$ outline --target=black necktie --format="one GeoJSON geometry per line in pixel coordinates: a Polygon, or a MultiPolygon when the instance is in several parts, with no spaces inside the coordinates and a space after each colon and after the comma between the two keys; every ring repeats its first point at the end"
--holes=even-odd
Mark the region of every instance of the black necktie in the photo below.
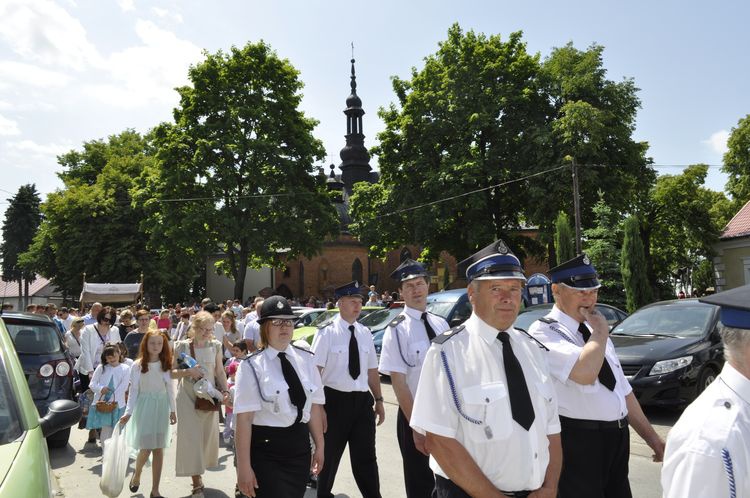
{"type": "Polygon", "coordinates": [[[421,316],[421,319],[424,324],[427,334],[428,338],[430,341],[435,338],[436,335],[428,320],[428,315],[425,311],[421,316]]]}
{"type": "Polygon", "coordinates": [[[505,369],[512,414],[512,418],[527,431],[531,426],[535,418],[535,414],[521,365],[513,352],[509,336],[507,332],[501,332],[496,336],[502,343],[503,360],[505,369]]]}
{"type": "Polygon", "coordinates": [[[349,344],[349,372],[352,379],[357,379],[360,374],[360,362],[358,344],[355,335],[355,329],[354,325],[350,325],[348,328],[351,333],[349,344]]]}
{"type": "Polygon", "coordinates": [[[306,400],[305,392],[298,375],[284,352],[280,352],[278,353],[281,363],[283,376],[289,387],[288,391],[291,402],[297,409],[298,413],[295,423],[299,423],[302,417],[302,413],[306,400]]]}
{"type": "MultiPolygon", "coordinates": [[[[598,374],[598,378],[601,384],[608,388],[611,391],[615,390],[616,380],[605,355],[602,366],[598,374]]],[[[591,334],[588,328],[584,323],[580,323],[578,330],[581,334],[586,343],[590,338],[591,334]]]]}

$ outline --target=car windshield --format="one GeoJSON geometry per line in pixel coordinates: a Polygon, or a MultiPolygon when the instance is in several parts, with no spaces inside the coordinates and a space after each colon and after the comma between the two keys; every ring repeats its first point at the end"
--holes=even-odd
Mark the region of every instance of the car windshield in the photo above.
{"type": "Polygon", "coordinates": [[[17,439],[22,435],[23,431],[20,420],[20,416],[18,409],[9,380],[9,376],[4,363],[0,359],[0,445],[4,445],[17,439]]]}
{"type": "Polygon", "coordinates": [[[16,351],[20,354],[45,354],[62,352],[61,343],[57,332],[53,325],[46,325],[34,323],[13,323],[7,320],[6,325],[11,338],[14,343],[16,351]]]}
{"type": "Polygon", "coordinates": [[[390,309],[382,309],[373,311],[365,317],[359,320],[361,324],[367,327],[374,332],[384,328],[404,309],[402,308],[392,308],[390,309]]]}
{"type": "Polygon", "coordinates": [[[627,318],[612,330],[612,334],[636,336],[662,335],[676,337],[699,337],[705,335],[713,316],[713,307],[708,305],[697,305],[691,306],[660,305],[642,309],[627,318]]]}
{"type": "Polygon", "coordinates": [[[338,314],[340,312],[337,310],[328,310],[319,315],[316,319],[311,322],[310,325],[316,327],[320,325],[324,322],[338,314]]]}
{"type": "Polygon", "coordinates": [[[448,302],[435,301],[427,303],[426,310],[445,319],[447,319],[451,309],[455,306],[456,302],[448,302]]]}

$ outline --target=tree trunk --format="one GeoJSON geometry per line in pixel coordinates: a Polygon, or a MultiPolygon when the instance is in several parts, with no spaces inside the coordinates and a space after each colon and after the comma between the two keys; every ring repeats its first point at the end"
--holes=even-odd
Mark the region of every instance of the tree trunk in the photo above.
{"type": "Polygon", "coordinates": [[[244,297],[243,295],[249,256],[246,240],[240,240],[240,249],[232,260],[232,272],[235,280],[234,293],[234,299],[238,299],[242,302],[244,302],[244,297]]]}
{"type": "Polygon", "coordinates": [[[28,305],[29,301],[29,281],[26,279],[24,279],[24,310],[27,305],[28,305]]]}

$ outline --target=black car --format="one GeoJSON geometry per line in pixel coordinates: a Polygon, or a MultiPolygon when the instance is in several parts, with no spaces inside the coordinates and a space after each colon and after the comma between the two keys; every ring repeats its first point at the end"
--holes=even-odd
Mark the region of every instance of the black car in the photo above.
{"type": "MultiPolygon", "coordinates": [[[[64,342],[64,338],[54,323],[45,315],[21,312],[6,312],[2,312],[2,319],[8,331],[24,370],[35,405],[41,417],[47,413],[49,405],[54,401],[62,399],[75,401],[73,374],[74,361],[64,342]]],[[[50,435],[47,440],[50,447],[63,447],[67,445],[70,433],[70,427],[50,435]]]]}
{"type": "Polygon", "coordinates": [[[719,317],[719,307],[690,299],[655,302],[636,311],[612,330],[611,337],[623,369],[641,405],[651,405],[679,407],[690,403],[711,383],[720,372],[724,362],[723,348],[719,332],[722,326],[719,317]]]}

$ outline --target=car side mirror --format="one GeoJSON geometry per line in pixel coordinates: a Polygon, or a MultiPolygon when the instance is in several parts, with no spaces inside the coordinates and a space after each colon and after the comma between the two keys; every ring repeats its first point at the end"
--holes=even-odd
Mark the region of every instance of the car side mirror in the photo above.
{"type": "Polygon", "coordinates": [[[304,326],[304,324],[300,321],[301,322],[296,322],[295,324],[295,328],[300,328],[304,326]]]}
{"type": "Polygon", "coordinates": [[[44,437],[47,437],[61,430],[68,428],[75,424],[80,420],[82,413],[80,405],[72,400],[56,400],[49,404],[48,410],[44,417],[40,418],[39,422],[44,437]]]}

